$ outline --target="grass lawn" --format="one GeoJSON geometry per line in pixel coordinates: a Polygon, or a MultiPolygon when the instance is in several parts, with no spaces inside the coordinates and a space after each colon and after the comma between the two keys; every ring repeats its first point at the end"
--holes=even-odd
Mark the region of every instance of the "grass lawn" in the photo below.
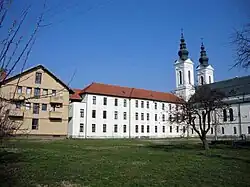
{"type": "Polygon", "coordinates": [[[116,187],[123,186],[171,186],[205,186],[209,187],[216,186],[250,186],[250,149],[239,149],[227,147],[214,147],[206,154],[196,143],[178,142],[172,142],[167,144],[163,142],[154,143],[150,141],[134,140],[52,140],[48,141],[40,140],[12,140],[6,149],[0,151],[0,186],[45,186],[93,186],[97,187],[108,186],[112,186],[116,187]]]}

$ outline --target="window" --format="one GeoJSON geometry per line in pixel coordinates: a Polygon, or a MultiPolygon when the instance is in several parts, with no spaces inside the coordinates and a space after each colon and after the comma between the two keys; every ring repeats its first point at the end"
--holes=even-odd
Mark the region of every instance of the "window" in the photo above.
{"type": "Polygon", "coordinates": [[[233,109],[231,107],[229,110],[229,117],[230,121],[233,121],[233,117],[234,119],[233,114],[233,109]]]}
{"type": "Polygon", "coordinates": [[[93,96],[92,101],[93,105],[96,105],[96,96],[93,96]]]}
{"type": "Polygon", "coordinates": [[[147,105],[146,103],[148,110],[149,108],[149,101],[147,101],[147,105]]]}
{"type": "Polygon", "coordinates": [[[144,120],[144,113],[141,113],[141,120],[144,120]]]}
{"type": "Polygon", "coordinates": [[[151,126],[147,125],[147,133],[151,132],[150,131],[150,127],[151,126]]]}
{"type": "Polygon", "coordinates": [[[33,114],[39,114],[39,103],[33,103],[33,114]]]}
{"type": "Polygon", "coordinates": [[[92,118],[96,118],[96,110],[92,110],[92,118]]]}
{"type": "Polygon", "coordinates": [[[178,111],[178,105],[176,103],[176,107],[175,105],[176,108],[176,111],[178,111]]]}
{"type": "Polygon", "coordinates": [[[30,110],[31,108],[31,103],[27,102],[26,105],[26,110],[30,110]]]}
{"type": "Polygon", "coordinates": [[[84,132],[84,124],[82,123],[80,123],[80,132],[84,132]]]}
{"type": "Polygon", "coordinates": [[[114,102],[114,106],[118,106],[118,99],[116,98],[114,102]]]}
{"type": "Polygon", "coordinates": [[[80,109],[80,117],[83,118],[84,118],[84,109],[80,109]]]}
{"type": "Polygon", "coordinates": [[[188,81],[190,85],[191,83],[191,73],[192,72],[188,71],[188,81]]]}
{"type": "Polygon", "coordinates": [[[165,133],[165,126],[162,126],[162,132],[165,133]]]}
{"type": "Polygon", "coordinates": [[[224,134],[224,127],[222,127],[222,134],[224,134]]]}
{"type": "Polygon", "coordinates": [[[46,96],[48,95],[48,89],[43,89],[43,95],[46,96]]]}
{"type": "Polygon", "coordinates": [[[248,126],[248,134],[250,134],[250,126],[248,126]]]}
{"type": "Polygon", "coordinates": [[[157,109],[157,102],[155,102],[155,109],[157,109]]]}
{"type": "Polygon", "coordinates": [[[205,113],[206,112],[202,111],[202,119],[204,122],[205,118],[205,113]]]}
{"type": "Polygon", "coordinates": [[[127,113],[125,111],[123,114],[123,119],[126,120],[127,118],[127,113]]]}
{"type": "Polygon", "coordinates": [[[162,114],[162,121],[165,121],[165,116],[166,115],[162,114]]]}
{"type": "Polygon", "coordinates": [[[192,130],[192,135],[194,133],[194,129],[192,127],[191,132],[192,130]]]}
{"type": "Polygon", "coordinates": [[[162,105],[162,110],[165,110],[165,106],[163,102],[162,105]]]}
{"type": "Polygon", "coordinates": [[[52,90],[52,96],[56,96],[56,90],[52,90]]]}
{"type": "Polygon", "coordinates": [[[37,119],[32,119],[32,130],[38,130],[39,120],[37,119]]]}
{"type": "Polygon", "coordinates": [[[169,117],[169,121],[172,121],[172,115],[170,113],[169,117]]]}
{"type": "Polygon", "coordinates": [[[157,133],[157,126],[155,126],[155,133],[157,133]]]}
{"type": "Polygon", "coordinates": [[[186,131],[186,129],[184,125],[183,127],[183,133],[187,132],[186,131]]]}
{"type": "Polygon", "coordinates": [[[179,130],[179,126],[176,127],[176,131],[178,134],[179,130]]]}
{"type": "Polygon", "coordinates": [[[17,89],[17,93],[20,94],[22,93],[22,86],[18,86],[17,89]]]}
{"type": "Polygon", "coordinates": [[[42,111],[47,111],[47,104],[42,104],[42,111]]]}
{"type": "Polygon", "coordinates": [[[147,119],[149,122],[149,113],[147,113],[147,119]]]}
{"type": "Polygon", "coordinates": [[[114,114],[114,119],[118,119],[118,111],[115,111],[114,114]]]}
{"type": "Polygon", "coordinates": [[[169,104],[169,109],[171,112],[171,104],[169,104]]]}
{"type": "Polygon", "coordinates": [[[126,133],[126,125],[123,125],[123,133],[126,133]]]}
{"type": "Polygon", "coordinates": [[[106,119],[107,117],[107,111],[103,111],[103,119],[106,119]]]}
{"type": "Polygon", "coordinates": [[[103,99],[103,105],[107,105],[107,98],[105,96],[103,99]]]}
{"type": "Polygon", "coordinates": [[[96,132],[96,125],[94,124],[92,124],[92,131],[93,133],[96,132]]]}
{"type": "Polygon", "coordinates": [[[141,133],[144,133],[144,125],[141,125],[141,133]]]}
{"type": "Polygon", "coordinates": [[[223,121],[226,122],[227,120],[227,113],[226,109],[223,109],[223,121]]]}
{"type": "Polygon", "coordinates": [[[212,81],[211,80],[211,76],[209,76],[209,85],[212,81]]]}
{"type": "Polygon", "coordinates": [[[40,97],[40,88],[35,88],[34,91],[34,96],[38,98],[40,97]]]}
{"type": "Polygon", "coordinates": [[[138,100],[136,100],[135,103],[135,107],[138,108],[138,100]]]}
{"type": "Polygon", "coordinates": [[[135,119],[138,120],[138,113],[136,111],[135,115],[135,119]]]}
{"type": "Polygon", "coordinates": [[[107,133],[106,132],[107,129],[105,128],[107,128],[105,123],[104,125],[103,123],[103,133],[107,133]]]}
{"type": "Polygon", "coordinates": [[[202,75],[200,78],[201,83],[200,81],[201,85],[205,84],[204,83],[204,79],[202,75]]]}
{"type": "Polygon", "coordinates": [[[170,126],[170,133],[172,133],[172,126],[170,126]]]}
{"type": "Polygon", "coordinates": [[[157,114],[155,114],[155,121],[157,121],[157,114]]]}
{"type": "Polygon", "coordinates": [[[237,130],[235,126],[234,129],[234,134],[237,134],[237,130]]]}
{"type": "Polygon", "coordinates": [[[114,132],[117,133],[118,131],[118,125],[114,125],[114,132]]]}
{"type": "Polygon", "coordinates": [[[127,107],[127,100],[125,98],[124,101],[123,106],[126,107],[127,107]]]}
{"type": "Polygon", "coordinates": [[[16,105],[16,109],[21,109],[21,102],[17,102],[15,103],[16,105]]]}
{"type": "Polygon", "coordinates": [[[213,128],[211,126],[211,134],[213,134],[213,128]]]}
{"type": "Polygon", "coordinates": [[[43,73],[37,72],[36,71],[35,80],[35,84],[41,84],[42,74],[43,73]]]}
{"type": "Polygon", "coordinates": [[[141,108],[144,108],[144,101],[141,101],[141,108]]]}
{"type": "Polygon", "coordinates": [[[179,84],[182,85],[182,73],[183,72],[179,71],[179,84]]]}
{"type": "Polygon", "coordinates": [[[26,89],[26,93],[27,95],[31,95],[32,88],[31,87],[27,87],[26,89]]]}
{"type": "Polygon", "coordinates": [[[136,125],[135,128],[135,132],[138,133],[138,125],[136,125]]]}

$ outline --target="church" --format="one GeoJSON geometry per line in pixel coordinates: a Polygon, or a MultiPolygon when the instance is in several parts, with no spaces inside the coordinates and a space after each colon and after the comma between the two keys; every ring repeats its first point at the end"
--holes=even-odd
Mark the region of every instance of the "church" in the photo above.
{"type": "Polygon", "coordinates": [[[170,111],[175,109],[180,97],[187,101],[195,92],[195,86],[209,84],[213,88],[221,89],[226,95],[225,101],[231,104],[229,108],[223,110],[217,126],[211,128],[207,135],[212,138],[225,137],[234,138],[243,135],[250,137],[250,76],[241,77],[215,82],[214,79],[214,69],[209,62],[203,42],[200,51],[199,65],[194,70],[194,62],[189,58],[189,54],[184,37],[182,32],[180,42],[180,48],[178,52],[178,59],[174,63],[176,79],[176,87],[175,94],[113,85],[98,83],[94,82],[82,89],[75,89],[74,92],[70,97],[69,113],[68,134],[68,138],[151,138],[194,137],[198,136],[193,129],[187,129],[185,124],[173,123],[169,122],[170,115],[170,111]],[[195,85],[195,73],[198,84],[195,85]]]}

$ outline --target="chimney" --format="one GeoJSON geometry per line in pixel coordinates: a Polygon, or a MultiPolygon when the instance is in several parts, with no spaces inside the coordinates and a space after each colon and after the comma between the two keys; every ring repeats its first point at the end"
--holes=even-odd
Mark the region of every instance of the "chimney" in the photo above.
{"type": "Polygon", "coordinates": [[[0,68],[0,82],[5,80],[7,75],[7,74],[6,70],[2,68],[1,70],[0,68]]]}

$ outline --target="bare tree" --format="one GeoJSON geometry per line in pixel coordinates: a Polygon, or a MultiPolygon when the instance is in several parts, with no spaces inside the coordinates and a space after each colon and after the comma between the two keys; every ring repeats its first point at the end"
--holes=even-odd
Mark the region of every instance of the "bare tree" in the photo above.
{"type": "Polygon", "coordinates": [[[244,25],[242,29],[236,30],[235,31],[232,37],[231,42],[236,47],[235,56],[236,63],[232,66],[234,67],[240,67],[244,69],[248,69],[250,66],[250,23],[249,23],[245,25],[244,25]]]}
{"type": "Polygon", "coordinates": [[[227,107],[227,104],[222,100],[225,98],[225,94],[218,90],[212,89],[208,85],[204,85],[196,88],[196,92],[192,95],[188,101],[180,100],[178,105],[178,109],[170,111],[171,118],[169,119],[171,123],[183,124],[183,126],[186,126],[189,130],[190,126],[198,135],[202,143],[205,150],[209,149],[207,138],[207,134],[210,130],[212,126],[218,125],[218,118],[219,118],[218,114],[220,114],[222,109],[227,107]]]}
{"type": "MultiPolygon", "coordinates": [[[[15,102],[15,95],[11,96],[11,97],[4,95],[2,89],[4,85],[6,78],[10,76],[13,72],[17,72],[22,73],[24,69],[30,55],[32,47],[33,47],[39,30],[45,26],[44,21],[44,15],[46,8],[46,1],[44,1],[43,8],[42,12],[38,15],[37,20],[33,25],[32,29],[30,34],[23,34],[22,29],[24,25],[27,20],[28,15],[31,9],[31,5],[24,8],[21,14],[18,19],[13,19],[9,14],[13,5],[14,1],[10,0],[0,0],[0,27],[1,31],[0,42],[0,140],[11,135],[21,128],[22,122],[17,120],[10,120],[10,113],[14,111],[12,109],[15,102]]],[[[16,90],[21,79],[19,78],[15,87],[16,90]]]]}

